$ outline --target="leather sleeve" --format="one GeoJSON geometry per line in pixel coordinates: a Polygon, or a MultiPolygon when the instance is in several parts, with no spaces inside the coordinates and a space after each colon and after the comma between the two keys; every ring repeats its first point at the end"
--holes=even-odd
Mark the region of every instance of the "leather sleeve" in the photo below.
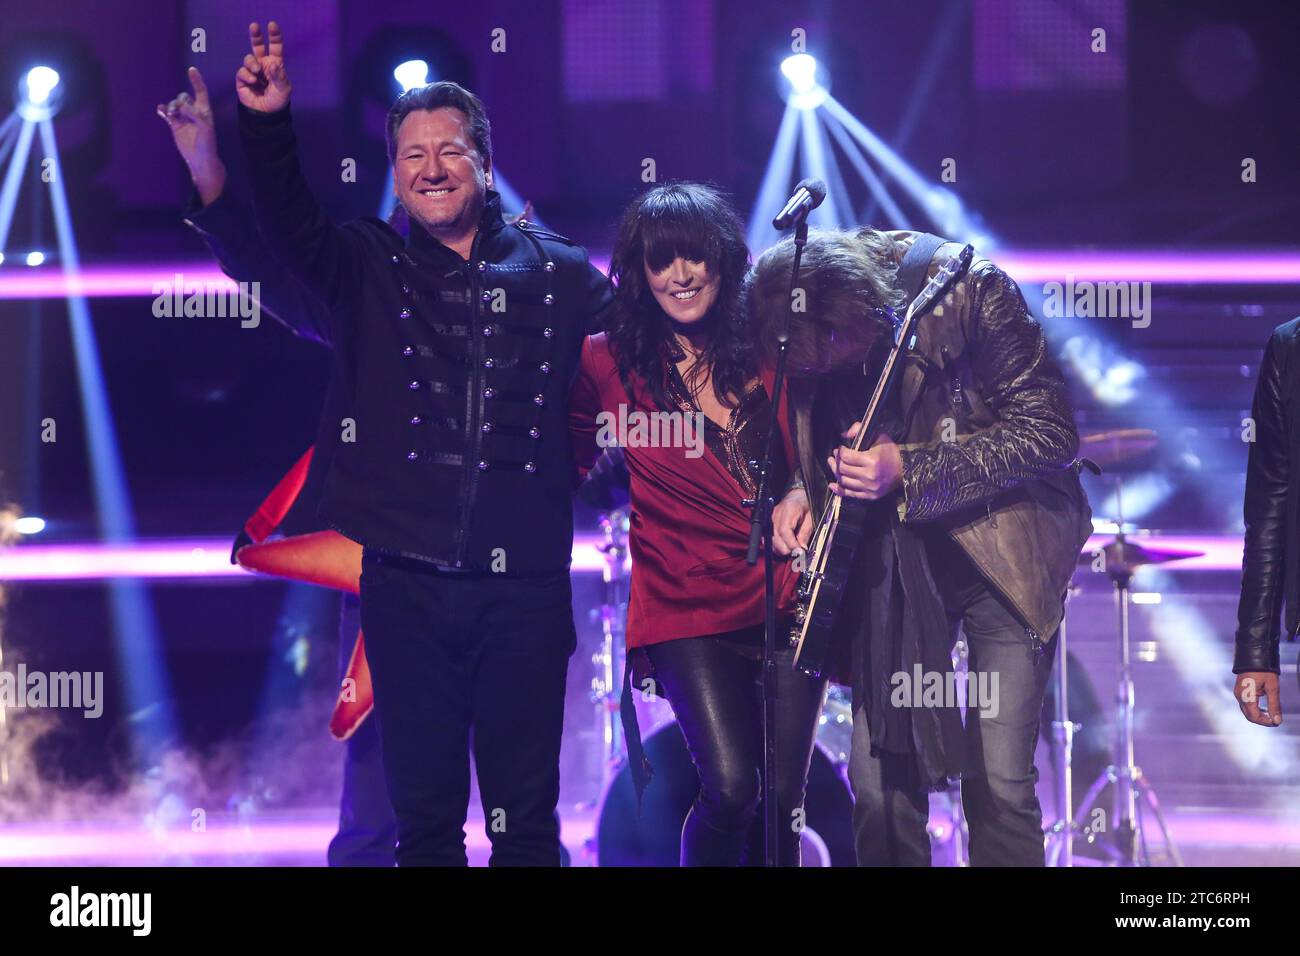
{"type": "Polygon", "coordinates": [[[1252,407],[1255,436],[1249,448],[1243,513],[1245,526],[1242,578],[1233,672],[1258,671],[1279,672],[1280,615],[1283,605],[1287,500],[1289,484],[1289,448],[1282,366],[1286,347],[1276,333],[1267,343],[1260,369],[1252,407]]]}
{"type": "Polygon", "coordinates": [[[998,419],[990,426],[954,440],[900,447],[903,464],[903,519],[910,522],[934,519],[987,500],[1022,483],[1061,471],[1072,463],[1078,450],[1078,433],[1066,397],[1063,377],[1048,351],[1042,328],[1030,313],[1016,283],[1001,270],[987,263],[972,272],[969,322],[973,369],[984,400],[998,419]]]}

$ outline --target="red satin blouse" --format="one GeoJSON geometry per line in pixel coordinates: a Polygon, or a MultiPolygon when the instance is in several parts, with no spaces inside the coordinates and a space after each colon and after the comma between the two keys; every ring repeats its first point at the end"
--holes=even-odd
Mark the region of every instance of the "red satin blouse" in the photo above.
{"type": "MultiPolygon", "coordinates": [[[[633,562],[627,628],[627,647],[636,648],[676,639],[723,633],[763,622],[763,562],[750,567],[745,560],[751,514],[739,504],[745,496],[737,480],[706,446],[700,433],[701,456],[691,458],[684,447],[624,447],[625,462],[631,477],[631,512],[629,544],[633,562]]],[[[585,340],[570,405],[570,426],[579,474],[584,477],[602,451],[597,441],[602,411],[618,422],[622,405],[627,413],[660,411],[642,388],[629,403],[604,333],[585,340]]],[[[790,609],[797,580],[788,560],[780,560],[776,574],[778,611],[790,609]]],[[[786,461],[795,461],[784,394],[779,415],[786,461]]],[[[772,382],[770,372],[762,376],[770,394],[772,382]]]]}

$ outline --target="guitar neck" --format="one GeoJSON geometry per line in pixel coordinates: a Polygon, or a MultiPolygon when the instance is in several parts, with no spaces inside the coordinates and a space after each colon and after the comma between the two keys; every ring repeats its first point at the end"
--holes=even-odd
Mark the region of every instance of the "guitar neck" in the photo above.
{"type": "Polygon", "coordinates": [[[903,357],[910,349],[910,344],[916,320],[915,304],[912,305],[900,326],[898,337],[887,357],[868,406],[860,423],[851,449],[857,451],[871,447],[877,436],[881,411],[899,372],[899,366],[903,357]]]}

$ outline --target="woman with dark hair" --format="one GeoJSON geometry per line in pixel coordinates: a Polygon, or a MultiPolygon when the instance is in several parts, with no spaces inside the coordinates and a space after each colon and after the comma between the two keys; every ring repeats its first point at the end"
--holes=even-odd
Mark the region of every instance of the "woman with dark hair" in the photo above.
{"type": "MultiPolygon", "coordinates": [[[[630,205],[621,222],[609,270],[618,287],[607,333],[586,340],[571,403],[571,423],[579,469],[585,475],[603,445],[620,444],[630,476],[632,577],[627,628],[628,663],[624,677],[625,713],[629,711],[631,685],[666,697],[673,708],[700,778],[700,791],[682,830],[682,865],[734,865],[761,860],[763,567],[745,562],[750,516],[741,500],[755,497],[757,482],[747,463],[762,457],[770,413],[769,388],[761,379],[748,336],[740,293],[750,261],[739,218],[716,188],[690,182],[653,187],[630,205]]],[[[779,862],[798,865],[801,810],[825,681],[808,679],[794,670],[785,640],[779,646],[777,707],[779,862]]],[[[784,489],[794,451],[784,436],[776,445],[773,488],[784,489]]],[[[778,608],[789,608],[796,575],[783,563],[777,572],[778,608]]],[[[640,790],[648,778],[635,731],[627,734],[634,778],[640,790]]]]}

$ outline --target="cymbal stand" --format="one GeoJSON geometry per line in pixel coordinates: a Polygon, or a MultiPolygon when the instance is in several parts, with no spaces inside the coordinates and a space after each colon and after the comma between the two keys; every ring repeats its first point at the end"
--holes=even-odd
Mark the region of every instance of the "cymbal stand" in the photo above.
{"type": "Polygon", "coordinates": [[[600,608],[602,637],[600,648],[591,658],[596,671],[592,681],[591,699],[596,708],[597,722],[601,732],[603,757],[601,793],[606,791],[623,760],[622,728],[619,709],[622,671],[620,650],[624,643],[628,595],[627,571],[629,515],[625,510],[619,509],[600,516],[599,527],[605,539],[597,546],[603,556],[604,600],[600,608]]]}
{"type": "MultiPolygon", "coordinates": [[[[931,836],[949,845],[951,865],[955,867],[969,867],[968,836],[961,797],[960,783],[951,783],[945,794],[949,803],[946,834],[939,828],[931,828],[931,836]]],[[[966,712],[967,704],[967,683],[965,678],[967,673],[969,652],[964,634],[955,642],[952,653],[952,661],[958,698],[957,703],[959,710],[966,712]]],[[[974,715],[967,713],[965,719],[979,719],[974,715]]]]}
{"type": "Polygon", "coordinates": [[[1105,570],[1115,586],[1119,637],[1119,679],[1117,693],[1116,739],[1112,762],[1099,776],[1086,795],[1078,815],[1082,819],[1088,816],[1106,783],[1114,784],[1113,812],[1099,844],[1116,866],[1151,866],[1141,811],[1148,808],[1161,832],[1167,852],[1177,867],[1184,864],[1172,839],[1154,791],[1135,762],[1134,737],[1135,692],[1133,684],[1129,616],[1131,579],[1136,566],[1126,558],[1126,543],[1122,510],[1122,488],[1117,480],[1118,531],[1115,539],[1105,550],[1108,556],[1105,570]]]}
{"type": "MultiPolygon", "coordinates": [[[[1064,612],[1057,634],[1057,639],[1060,643],[1058,652],[1057,689],[1053,727],[1053,754],[1057,783],[1058,817],[1045,828],[1047,845],[1047,866],[1073,867],[1073,841],[1078,832],[1073,813],[1072,761],[1073,735],[1081,727],[1069,719],[1068,694],[1067,622],[1064,612]]],[[[1066,609],[1070,599],[1079,589],[1072,580],[1066,591],[1066,609]]]]}

